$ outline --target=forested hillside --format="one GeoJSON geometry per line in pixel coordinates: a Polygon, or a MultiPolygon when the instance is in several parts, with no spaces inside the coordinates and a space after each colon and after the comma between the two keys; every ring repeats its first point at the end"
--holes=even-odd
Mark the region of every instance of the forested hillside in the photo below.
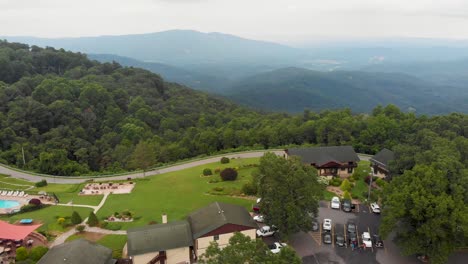
{"type": "Polygon", "coordinates": [[[352,144],[358,152],[373,153],[384,147],[391,148],[398,144],[412,144],[414,137],[425,131],[431,131],[435,136],[464,141],[468,133],[468,116],[461,114],[431,117],[418,117],[410,113],[402,113],[396,106],[376,107],[370,115],[364,114],[354,115],[350,110],[326,111],[319,113],[305,111],[299,115],[261,113],[237,106],[227,101],[171,83],[166,83],[157,75],[141,69],[123,67],[115,63],[100,63],[88,60],[85,55],[51,48],[46,49],[14,43],[0,42],[0,162],[30,170],[58,175],[70,175],[117,172],[140,168],[144,169],[154,165],[229,149],[268,148],[297,144],[339,145],[352,144]]]}

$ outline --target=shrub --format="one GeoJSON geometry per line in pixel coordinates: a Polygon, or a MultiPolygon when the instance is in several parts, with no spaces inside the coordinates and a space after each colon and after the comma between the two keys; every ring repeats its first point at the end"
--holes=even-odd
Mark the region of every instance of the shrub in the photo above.
{"type": "Polygon", "coordinates": [[[57,223],[61,225],[63,225],[65,221],[65,218],[61,217],[57,219],[57,223]]]}
{"type": "Polygon", "coordinates": [[[24,247],[20,247],[16,249],[16,261],[23,261],[27,259],[28,259],[28,254],[29,256],[27,249],[24,247]]]}
{"type": "Polygon", "coordinates": [[[223,170],[222,170],[220,174],[220,175],[224,182],[225,181],[233,181],[237,179],[238,174],[236,170],[232,168],[227,168],[223,170]]]}
{"type": "Polygon", "coordinates": [[[344,179],[341,184],[340,187],[340,189],[344,191],[348,191],[349,192],[352,188],[352,187],[349,181],[347,180],[349,179],[344,179]]]}
{"type": "Polygon", "coordinates": [[[330,184],[330,180],[325,176],[319,176],[317,180],[319,183],[324,185],[327,186],[330,184]]]}
{"type": "Polygon", "coordinates": [[[214,172],[217,174],[219,174],[221,170],[220,168],[216,168],[214,172]]]}
{"type": "Polygon", "coordinates": [[[35,186],[38,187],[43,187],[48,185],[47,181],[44,179],[40,181],[35,183],[35,186]]]}
{"type": "Polygon", "coordinates": [[[379,178],[375,176],[373,176],[374,177],[371,176],[370,175],[366,177],[365,180],[366,184],[370,185],[368,184],[370,184],[370,180],[371,178],[372,177],[372,180],[374,182],[379,178]]]}
{"type": "Polygon", "coordinates": [[[245,184],[242,186],[242,192],[247,195],[256,195],[257,193],[257,187],[254,183],[250,182],[245,184]]]}
{"type": "Polygon", "coordinates": [[[80,225],[76,226],[75,230],[78,232],[80,232],[80,233],[84,231],[85,230],[85,226],[83,225],[80,225]]]}
{"type": "Polygon", "coordinates": [[[388,183],[381,178],[379,178],[376,180],[376,184],[380,187],[383,187],[388,183]]]}
{"type": "Polygon", "coordinates": [[[222,157],[220,161],[222,165],[223,164],[226,164],[230,162],[230,159],[226,157],[222,157]]]}
{"type": "Polygon", "coordinates": [[[342,183],[342,179],[340,178],[334,178],[336,177],[332,178],[333,179],[329,181],[330,185],[337,187],[341,185],[342,183]]]}
{"type": "Polygon", "coordinates": [[[209,168],[205,168],[203,171],[203,175],[206,176],[212,175],[213,174],[211,169],[209,168]]]}
{"type": "Polygon", "coordinates": [[[90,212],[89,217],[87,223],[88,225],[92,227],[97,226],[99,225],[99,221],[97,217],[94,212],[90,212]]]}
{"type": "Polygon", "coordinates": [[[101,229],[102,227],[104,229],[105,227],[106,229],[109,223],[104,221],[102,221],[102,223],[101,221],[99,225],[101,229]]]}
{"type": "Polygon", "coordinates": [[[38,246],[33,248],[32,248],[30,252],[29,257],[30,259],[37,262],[40,259],[47,253],[49,249],[46,247],[42,246],[38,246]]]}
{"type": "Polygon", "coordinates": [[[39,206],[42,204],[40,200],[36,198],[34,198],[30,200],[29,203],[30,204],[34,205],[39,206]]]}
{"type": "Polygon", "coordinates": [[[22,206],[20,210],[22,213],[26,212],[30,212],[42,208],[42,206],[40,205],[38,206],[33,204],[30,204],[22,206]]]}
{"type": "Polygon", "coordinates": [[[71,216],[71,223],[74,225],[80,224],[82,222],[82,218],[81,217],[78,213],[79,212],[73,211],[72,215],[71,216]]]}
{"type": "Polygon", "coordinates": [[[123,229],[122,228],[122,224],[118,223],[111,223],[107,225],[106,228],[106,229],[115,231],[123,229]]]}
{"type": "Polygon", "coordinates": [[[349,192],[350,191],[344,191],[343,195],[343,199],[346,199],[351,200],[352,198],[352,197],[349,192]]]}

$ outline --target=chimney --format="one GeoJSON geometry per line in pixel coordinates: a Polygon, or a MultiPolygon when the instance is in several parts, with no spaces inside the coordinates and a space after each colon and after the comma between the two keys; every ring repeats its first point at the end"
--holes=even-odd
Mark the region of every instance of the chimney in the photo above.
{"type": "Polygon", "coordinates": [[[167,214],[163,213],[165,214],[162,214],[162,223],[165,224],[167,223],[167,214]]]}

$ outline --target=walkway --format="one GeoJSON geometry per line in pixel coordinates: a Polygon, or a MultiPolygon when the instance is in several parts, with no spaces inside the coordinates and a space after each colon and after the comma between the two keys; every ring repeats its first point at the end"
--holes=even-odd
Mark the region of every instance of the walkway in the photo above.
{"type": "MultiPolygon", "coordinates": [[[[157,169],[145,172],[145,177],[158,174],[176,171],[207,164],[217,162],[219,161],[221,157],[236,158],[254,158],[263,156],[266,151],[243,152],[223,155],[189,162],[175,165],[159,169],[157,169]]],[[[85,181],[91,179],[86,177],[78,178],[70,176],[43,176],[31,174],[27,172],[14,170],[4,166],[5,165],[0,164],[0,173],[3,174],[9,175],[14,178],[27,180],[33,182],[37,182],[46,179],[49,183],[68,184],[72,184],[85,182],[85,181]]],[[[143,178],[144,176],[142,172],[129,174],[118,176],[92,178],[96,181],[101,181],[124,180],[128,178],[143,178]]],[[[285,151],[271,151],[278,155],[283,155],[285,151]]]]}

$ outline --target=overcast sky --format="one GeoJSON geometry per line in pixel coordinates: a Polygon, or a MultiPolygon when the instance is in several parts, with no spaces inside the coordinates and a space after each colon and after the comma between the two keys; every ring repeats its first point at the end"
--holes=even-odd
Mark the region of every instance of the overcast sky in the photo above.
{"type": "Polygon", "coordinates": [[[72,37],[85,36],[130,34],[155,32],[173,29],[192,29],[204,32],[220,32],[238,35],[243,37],[289,43],[319,38],[359,38],[404,37],[446,38],[468,39],[468,0],[305,0],[125,0],[0,0],[0,35],[9,36],[72,37]]]}

